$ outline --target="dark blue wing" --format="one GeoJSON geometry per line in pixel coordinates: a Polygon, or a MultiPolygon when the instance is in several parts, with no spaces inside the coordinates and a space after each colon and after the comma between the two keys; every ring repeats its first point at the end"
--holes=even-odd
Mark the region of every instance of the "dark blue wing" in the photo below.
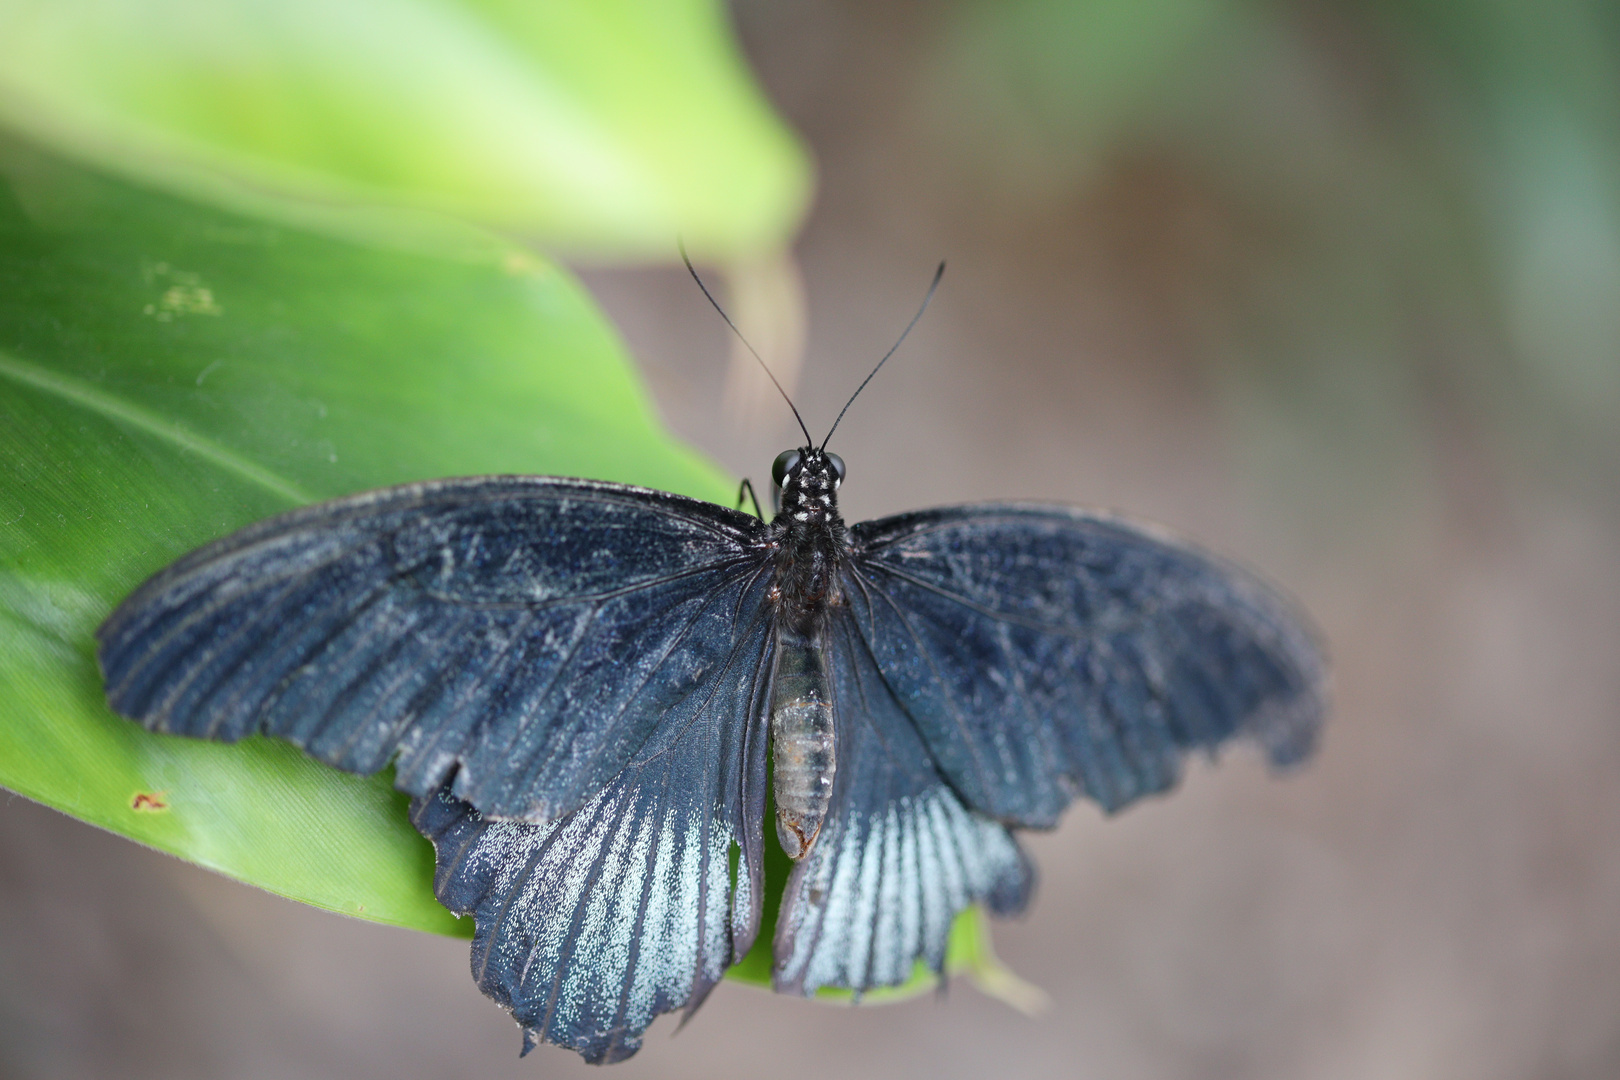
{"type": "Polygon", "coordinates": [[[572,1048],[594,1064],[621,1060],[638,1050],[644,1030],[657,1015],[685,1006],[690,1015],[729,966],[748,952],[757,931],[762,893],[760,846],[765,782],[765,712],[769,679],[769,628],[762,581],[740,603],[748,624],[722,665],[668,712],[666,722],[613,780],[571,815],[550,824],[489,820],[447,792],[414,802],[412,821],[436,845],[436,893],[453,912],[474,914],[473,975],[481,989],[510,1010],[525,1030],[525,1053],[538,1039],[572,1048]]]}
{"type": "Polygon", "coordinates": [[[1287,601],[1248,573],[1148,529],[1105,516],[1058,507],[985,505],[933,510],[860,524],[850,531],[854,555],[845,587],[857,619],[881,669],[949,780],[971,806],[1010,824],[1050,827],[1074,794],[1083,791],[1110,811],[1176,783],[1182,754],[1243,733],[1258,740],[1276,764],[1290,764],[1309,754],[1325,709],[1323,661],[1304,618],[1287,601]]]}
{"type": "Polygon", "coordinates": [[[185,556],[132,594],[97,632],[110,706],[156,730],[232,741],[261,730],[288,739],[328,764],[359,773],[375,772],[397,757],[397,784],[417,796],[433,794],[453,774],[455,794],[489,814],[545,821],[573,810],[619,772],[670,708],[732,654],[740,630],[735,611],[742,591],[763,566],[762,523],[738,512],[674,495],[620,485],[536,477],[487,477],[407,485],[311,506],[259,523],[185,556]]]}
{"type": "Polygon", "coordinates": [[[940,774],[905,710],[894,696],[847,612],[832,620],[830,643],[837,722],[836,766],[833,795],[826,821],[808,856],[795,867],[782,901],[774,946],[776,990],[809,995],[824,985],[861,991],[907,982],[919,960],[936,972],[942,971],[950,928],[957,914],[974,902],[984,902],[996,915],[1021,912],[1033,887],[1033,869],[1006,827],[966,808],[940,774]]]}

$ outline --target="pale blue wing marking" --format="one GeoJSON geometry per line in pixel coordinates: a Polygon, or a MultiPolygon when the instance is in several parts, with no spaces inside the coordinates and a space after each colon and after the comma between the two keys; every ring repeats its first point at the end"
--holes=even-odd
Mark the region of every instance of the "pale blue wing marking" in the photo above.
{"type": "Polygon", "coordinates": [[[449,909],[477,920],[472,956],[474,978],[483,991],[510,1010],[525,1032],[525,1053],[538,1040],[572,1048],[594,1064],[622,1060],[638,1050],[644,1031],[657,1015],[677,1009],[695,1010],[728,967],[747,952],[758,930],[762,887],[760,847],[765,781],[764,711],[770,652],[762,583],[756,582],[737,605],[748,623],[724,664],[669,710],[658,730],[616,777],[569,816],[547,824],[489,819],[447,792],[415,802],[412,821],[437,847],[436,892],[449,909]]]}

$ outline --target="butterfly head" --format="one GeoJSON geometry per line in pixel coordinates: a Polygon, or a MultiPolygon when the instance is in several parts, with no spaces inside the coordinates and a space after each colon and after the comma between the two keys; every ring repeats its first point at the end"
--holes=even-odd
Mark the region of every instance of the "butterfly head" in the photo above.
{"type": "Polygon", "coordinates": [[[780,517],[801,523],[825,522],[837,516],[836,492],[845,476],[845,464],[838,455],[810,446],[804,448],[785,451],[776,458],[772,470],[772,476],[779,494],[780,517]]]}

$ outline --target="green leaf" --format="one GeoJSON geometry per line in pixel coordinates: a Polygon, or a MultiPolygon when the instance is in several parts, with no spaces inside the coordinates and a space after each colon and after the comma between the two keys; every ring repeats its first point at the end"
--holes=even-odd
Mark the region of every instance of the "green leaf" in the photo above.
{"type": "MultiPolygon", "coordinates": [[[[660,430],[616,340],[576,283],[554,267],[485,237],[482,262],[382,250],[194,206],[78,167],[0,136],[0,784],[92,823],[287,897],[369,919],[448,934],[471,934],[433,899],[431,847],[411,829],[390,777],[358,778],[327,768],[276,739],[222,745],[151,734],[106,710],[92,631],[130,589],[192,547],[292,505],[372,487],[435,476],[501,472],[555,473],[623,480],[728,502],[732,484],[660,430]]],[[[973,974],[997,971],[980,913],[966,912],[953,935],[948,969],[973,974]]],[[[768,986],[771,925],[733,977],[768,986]]],[[[769,919],[791,866],[778,849],[768,859],[769,919]]],[[[925,990],[933,979],[923,971],[906,988],[867,996],[881,1001],[925,990]]]]}
{"type": "Polygon", "coordinates": [[[598,0],[538,3],[518,0],[0,0],[0,119],[84,161],[223,206],[354,235],[357,228],[430,243],[441,215],[527,236],[556,251],[668,259],[678,233],[698,256],[730,258],[783,245],[805,212],[811,185],[806,153],[763,100],[737,52],[719,0],[598,0]]]}
{"type": "Polygon", "coordinates": [[[131,588],[194,546],[301,502],[424,477],[497,472],[557,473],[630,481],[727,501],[730,482],[662,432],[615,336],[570,276],[515,249],[481,263],[378,250],[200,208],[71,166],[14,141],[0,141],[0,784],[93,823],[288,897],[385,922],[451,933],[464,932],[431,895],[431,847],[411,829],[387,778],[358,779],[317,764],[283,743],[260,739],[230,747],[150,734],[107,711],[93,652],[92,630],[131,588]]]}

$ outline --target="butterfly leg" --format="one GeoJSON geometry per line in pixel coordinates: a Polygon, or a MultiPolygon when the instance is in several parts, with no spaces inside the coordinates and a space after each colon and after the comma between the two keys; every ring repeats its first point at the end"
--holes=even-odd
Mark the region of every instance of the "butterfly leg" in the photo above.
{"type": "Polygon", "coordinates": [[[745,493],[752,502],[756,516],[762,520],[765,520],[760,504],[749,479],[744,478],[739,485],[737,500],[737,510],[743,509],[745,493]]]}

